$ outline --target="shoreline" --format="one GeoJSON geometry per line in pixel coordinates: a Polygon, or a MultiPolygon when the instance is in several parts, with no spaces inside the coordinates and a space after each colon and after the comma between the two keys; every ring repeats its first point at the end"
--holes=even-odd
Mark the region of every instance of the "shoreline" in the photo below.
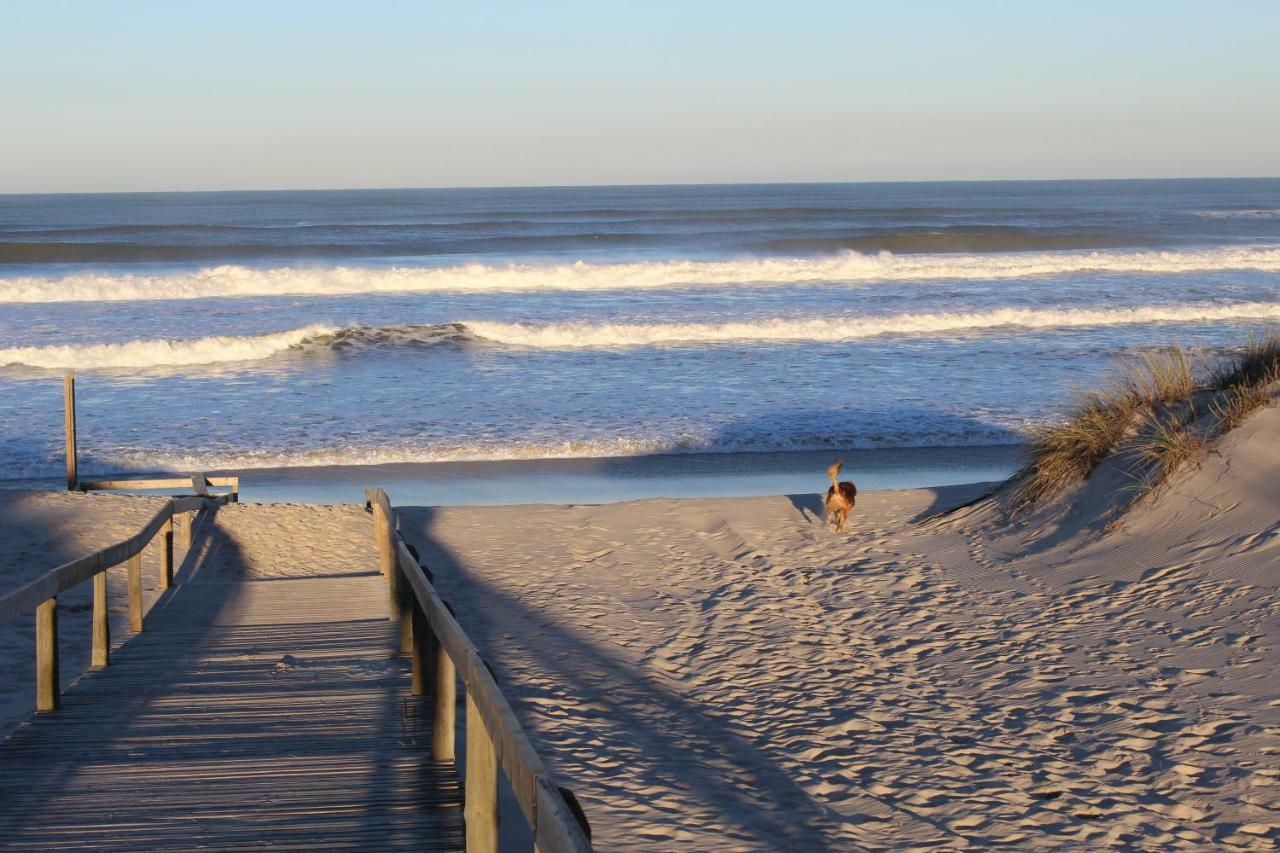
{"type": "MultiPolygon", "coordinates": [[[[861,492],[959,485],[1003,480],[1017,468],[1020,445],[963,447],[866,449],[803,451],[670,454],[617,457],[406,463],[222,470],[204,472],[210,476],[235,475],[241,479],[241,499],[248,502],[325,504],[362,503],[364,485],[381,485],[394,495],[397,504],[425,506],[483,506],[525,504],[596,504],[656,498],[711,498],[803,494],[826,489],[825,469],[836,457],[844,460],[846,478],[852,478],[861,492]]],[[[0,489],[61,490],[61,478],[0,481],[0,489]]],[[[151,473],[131,472],[119,478],[147,476],[151,473]]],[[[154,472],[158,477],[176,472],[154,472]]]]}

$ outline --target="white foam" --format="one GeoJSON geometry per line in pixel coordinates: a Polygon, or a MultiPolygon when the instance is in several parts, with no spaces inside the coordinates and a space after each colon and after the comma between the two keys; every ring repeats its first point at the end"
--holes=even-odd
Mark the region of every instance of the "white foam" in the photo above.
{"type": "Polygon", "coordinates": [[[430,343],[455,340],[555,350],[620,348],[668,345],[709,345],[734,342],[841,342],[892,334],[920,336],[1006,327],[1037,329],[1163,323],[1197,323],[1255,319],[1280,320],[1280,303],[1262,303],[1153,305],[1126,309],[996,309],[984,312],[905,314],[865,317],[776,318],[739,322],[622,324],[578,321],[537,325],[470,320],[460,324],[378,327],[313,325],[260,335],[141,340],[102,344],[72,344],[0,349],[0,366],[16,365],[46,369],[94,369],[179,367],[265,360],[289,350],[430,343]]]}
{"type": "Polygon", "coordinates": [[[1160,251],[1072,251],[1041,253],[903,255],[846,253],[822,258],[777,258],[724,261],[673,261],[599,264],[578,263],[554,265],[511,264],[499,265],[471,264],[439,268],[368,268],[360,267],[259,269],[226,265],[189,272],[155,275],[86,273],[55,277],[14,277],[0,280],[0,303],[31,303],[166,300],[285,295],[336,295],[365,293],[438,292],[586,291],[721,286],[765,286],[812,282],[837,284],[948,279],[1003,279],[1038,277],[1080,272],[1127,273],[1187,273],[1220,270],[1280,271],[1280,246],[1230,247],[1160,251]]]}
{"type": "Polygon", "coordinates": [[[182,366],[254,361],[266,358],[299,345],[311,338],[334,333],[339,330],[329,326],[313,325],[306,327],[254,336],[217,336],[186,340],[180,339],[135,340],[108,344],[62,345],[0,349],[0,365],[20,365],[48,369],[143,368],[161,366],[182,366]]]}
{"type": "Polygon", "coordinates": [[[665,324],[603,324],[579,322],[540,325],[465,321],[466,328],[479,337],[492,342],[545,349],[569,349],[647,346],[669,344],[709,344],[725,342],[839,342],[890,334],[921,335],[1003,327],[1050,328],[1168,323],[1212,322],[1251,319],[1280,319],[1280,303],[1240,303],[1228,305],[1200,304],[1156,305],[1125,309],[1024,309],[1004,308],[984,312],[907,314],[873,317],[774,319],[744,322],[665,324]]]}

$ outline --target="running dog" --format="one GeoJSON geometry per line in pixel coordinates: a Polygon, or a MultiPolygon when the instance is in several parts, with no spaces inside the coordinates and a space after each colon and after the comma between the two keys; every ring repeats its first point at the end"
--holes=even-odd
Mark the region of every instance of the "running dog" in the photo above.
{"type": "Polygon", "coordinates": [[[827,492],[825,501],[826,519],[829,524],[834,517],[837,532],[843,532],[848,515],[855,505],[857,489],[853,482],[845,481],[838,481],[837,478],[842,468],[842,461],[836,461],[828,470],[831,485],[827,492]]]}

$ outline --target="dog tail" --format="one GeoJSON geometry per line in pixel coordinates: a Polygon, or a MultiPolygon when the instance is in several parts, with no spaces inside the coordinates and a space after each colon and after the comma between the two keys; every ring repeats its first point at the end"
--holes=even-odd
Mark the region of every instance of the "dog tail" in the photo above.
{"type": "Polygon", "coordinates": [[[837,478],[842,468],[842,461],[837,461],[827,469],[833,487],[838,488],[837,478]]]}

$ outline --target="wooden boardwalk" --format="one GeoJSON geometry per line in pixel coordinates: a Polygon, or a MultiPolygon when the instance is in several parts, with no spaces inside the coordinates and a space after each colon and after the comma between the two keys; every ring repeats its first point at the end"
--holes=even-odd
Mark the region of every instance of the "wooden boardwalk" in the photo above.
{"type": "Polygon", "coordinates": [[[110,667],[89,673],[62,695],[62,708],[21,725],[0,747],[0,849],[124,849],[269,847],[285,849],[463,849],[462,789],[454,765],[432,762],[429,701],[410,696],[409,659],[396,653],[400,629],[387,618],[387,582],[372,570],[315,577],[230,577],[224,571],[203,582],[200,574],[164,593],[147,616],[145,630],[114,651],[110,667]]]}

